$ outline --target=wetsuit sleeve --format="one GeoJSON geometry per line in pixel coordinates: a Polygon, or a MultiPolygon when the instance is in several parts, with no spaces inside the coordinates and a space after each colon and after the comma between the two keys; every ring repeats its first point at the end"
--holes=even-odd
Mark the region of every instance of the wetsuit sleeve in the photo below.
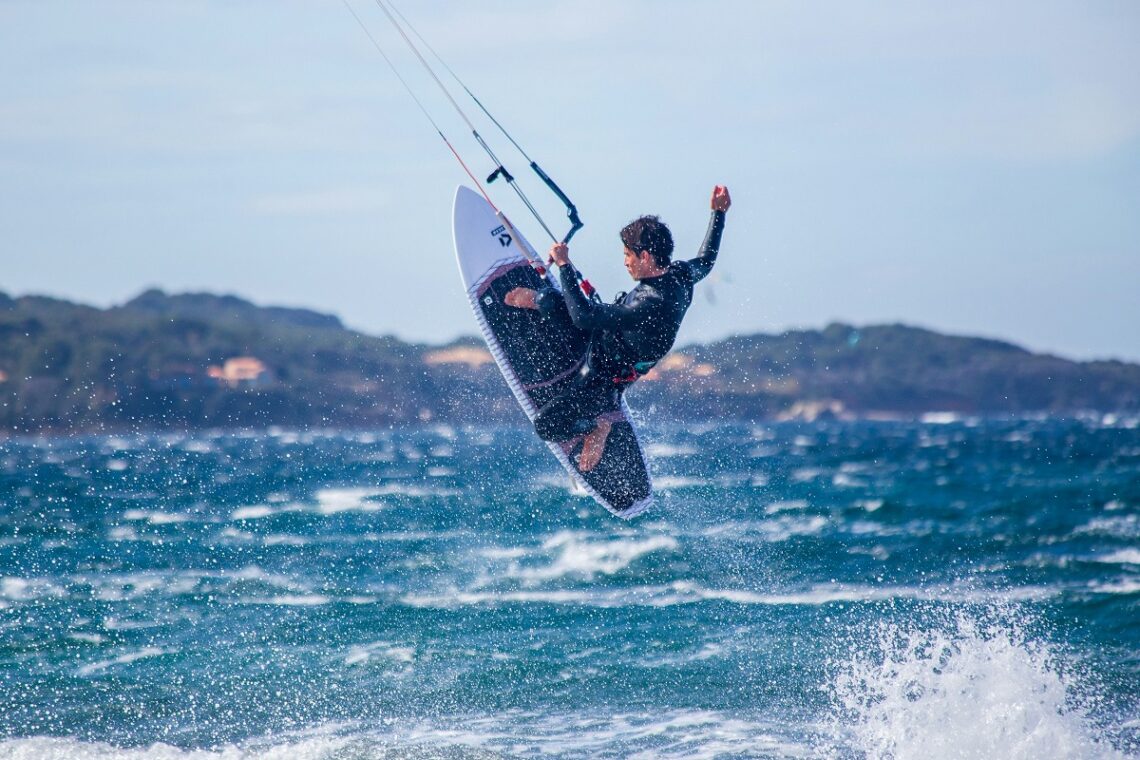
{"type": "Polygon", "coordinates": [[[654,293],[635,289],[635,295],[625,303],[613,304],[598,303],[587,298],[582,292],[570,267],[561,267],[559,274],[563,290],[563,296],[572,321],[579,328],[585,330],[617,330],[636,329],[655,317],[661,306],[661,298],[654,293]]]}
{"type": "Polygon", "coordinates": [[[716,260],[726,219],[726,212],[715,210],[712,212],[707,232],[698,256],[686,262],[692,274],[693,281],[697,282],[709,274],[716,260]]]}

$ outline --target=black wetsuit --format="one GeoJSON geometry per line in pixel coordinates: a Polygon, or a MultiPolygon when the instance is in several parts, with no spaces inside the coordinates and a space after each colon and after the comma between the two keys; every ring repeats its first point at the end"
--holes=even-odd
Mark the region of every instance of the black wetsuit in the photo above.
{"type": "Polygon", "coordinates": [[[545,440],[562,441],[592,429],[596,416],[618,408],[621,392],[669,351],[692,299],[694,285],[711,271],[717,256],[726,215],[724,211],[713,211],[705,238],[698,256],[692,260],[671,262],[664,275],[641,280],[629,293],[620,295],[614,304],[598,303],[587,298],[581,291],[573,267],[561,267],[560,274],[564,300],[574,325],[591,333],[590,347],[583,367],[568,388],[541,408],[535,419],[536,432],[545,440]]]}

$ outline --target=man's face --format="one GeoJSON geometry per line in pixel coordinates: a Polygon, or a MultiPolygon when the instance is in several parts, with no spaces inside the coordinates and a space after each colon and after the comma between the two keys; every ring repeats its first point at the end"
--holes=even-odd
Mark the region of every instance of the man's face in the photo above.
{"type": "Polygon", "coordinates": [[[636,280],[640,280],[651,270],[655,269],[652,258],[648,252],[637,253],[625,246],[624,253],[624,264],[632,279],[636,280]]]}

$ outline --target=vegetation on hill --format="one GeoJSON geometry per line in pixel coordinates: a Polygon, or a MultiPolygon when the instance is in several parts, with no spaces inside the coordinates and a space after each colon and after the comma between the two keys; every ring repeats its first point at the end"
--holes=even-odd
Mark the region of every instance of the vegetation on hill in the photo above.
{"type": "MultiPolygon", "coordinates": [[[[206,294],[168,295],[152,289],[123,305],[104,310],[45,297],[0,297],[0,432],[291,426],[366,428],[428,421],[520,423],[525,420],[479,339],[467,338],[446,346],[426,346],[350,331],[336,317],[302,309],[259,307],[237,297],[206,294]]],[[[631,403],[665,417],[691,419],[834,415],[913,414],[934,410],[992,414],[1083,410],[1132,411],[1140,409],[1140,366],[1118,362],[1077,362],[1029,352],[1001,341],[949,336],[902,325],[857,328],[836,324],[823,329],[743,336],[674,351],[651,375],[630,390],[631,403]]]]}
{"type": "MultiPolygon", "coordinates": [[[[978,414],[1047,412],[1062,413],[1083,410],[1134,410],[1140,408],[1140,366],[1115,361],[1075,362],[1049,355],[1034,354],[1012,344],[991,339],[951,336],[904,325],[857,327],[834,323],[822,330],[797,330],[775,335],[740,336],[685,350],[695,365],[715,368],[700,385],[702,400],[722,408],[722,415],[754,417],[786,413],[797,405],[826,403],[832,413],[912,415],[934,410],[978,414]]],[[[661,401],[671,398],[679,389],[670,386],[661,401]]],[[[672,405],[680,414],[687,401],[672,405]]]]}

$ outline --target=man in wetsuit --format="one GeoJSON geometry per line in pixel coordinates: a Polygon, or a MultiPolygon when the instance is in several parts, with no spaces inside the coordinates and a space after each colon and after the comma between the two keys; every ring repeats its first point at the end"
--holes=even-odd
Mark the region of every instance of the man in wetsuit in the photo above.
{"type": "Polygon", "coordinates": [[[559,266],[562,296],[552,289],[540,291],[519,287],[506,294],[505,303],[520,308],[535,308],[547,314],[563,300],[574,325],[591,333],[588,354],[582,368],[566,389],[540,409],[534,421],[539,437],[549,441],[562,441],[586,435],[577,463],[584,472],[592,469],[600,458],[612,423],[603,414],[619,408],[621,393],[669,351],[692,298],[694,284],[709,274],[716,259],[727,212],[731,202],[727,187],[717,186],[712,193],[710,225],[698,257],[687,261],[671,261],[674,244],[668,227],[655,216],[642,216],[621,229],[626,269],[638,285],[609,305],[587,298],[579,284],[580,276],[570,262],[568,247],[558,242],[549,250],[552,261],[559,266]]]}

